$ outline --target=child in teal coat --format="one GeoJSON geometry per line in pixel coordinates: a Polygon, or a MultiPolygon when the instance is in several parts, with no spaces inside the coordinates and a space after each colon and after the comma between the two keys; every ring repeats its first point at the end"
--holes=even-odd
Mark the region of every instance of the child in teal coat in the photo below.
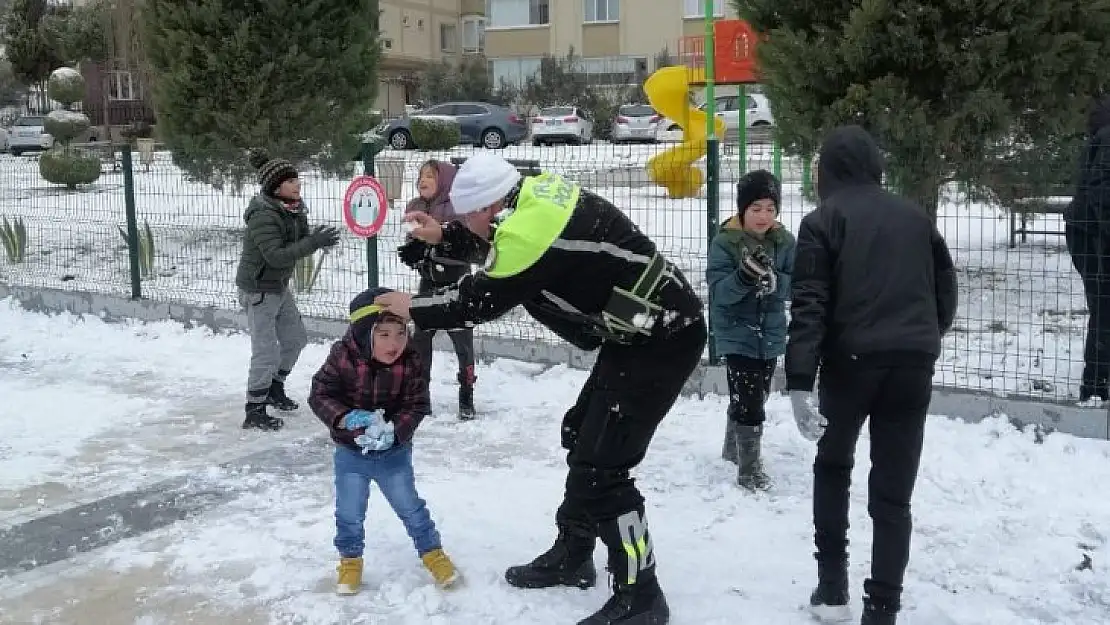
{"type": "Polygon", "coordinates": [[[723,457],[739,465],[738,484],[752,490],[764,490],[770,486],[770,480],[763,468],[761,457],[761,437],[766,414],[764,410],[777,360],[785,352],[787,329],[786,302],[789,298],[795,251],[795,237],[777,220],[781,199],[781,184],[771,172],[760,170],[748,173],[737,184],[736,197],[738,213],[724,223],[711,243],[706,275],[710,293],[711,321],[717,352],[725,358],[730,397],[723,457]]]}

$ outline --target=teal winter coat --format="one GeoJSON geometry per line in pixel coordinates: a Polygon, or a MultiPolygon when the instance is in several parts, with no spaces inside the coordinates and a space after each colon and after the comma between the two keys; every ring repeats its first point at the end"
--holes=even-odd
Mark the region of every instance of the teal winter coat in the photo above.
{"type": "Polygon", "coordinates": [[[706,274],[710,298],[710,319],[717,351],[722,356],[733,355],[766,360],[775,359],[784,354],[787,334],[786,301],[790,298],[791,280],[795,257],[795,238],[785,227],[778,223],[761,238],[742,229],[738,218],[734,216],[723,224],[711,243],[706,274]],[[751,251],[761,244],[773,258],[777,276],[777,290],[762,298],[758,298],[755,285],[746,283],[739,270],[742,249],[746,247],[751,251]]]}

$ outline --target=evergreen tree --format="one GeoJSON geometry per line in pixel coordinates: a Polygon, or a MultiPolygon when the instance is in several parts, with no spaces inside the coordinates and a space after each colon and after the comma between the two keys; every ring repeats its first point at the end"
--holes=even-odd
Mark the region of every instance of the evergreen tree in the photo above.
{"type": "Polygon", "coordinates": [[[4,53],[11,66],[14,77],[25,84],[38,87],[38,100],[37,107],[44,110],[48,108],[46,94],[46,81],[54,69],[64,64],[64,59],[43,28],[43,21],[55,11],[48,0],[12,0],[0,26],[3,32],[4,53]]]}
{"type": "Polygon", "coordinates": [[[317,165],[330,172],[347,171],[351,157],[358,152],[362,134],[371,130],[371,114],[377,91],[377,64],[379,59],[378,0],[147,0],[140,9],[139,22],[143,50],[151,75],[151,91],[160,137],[172,152],[175,163],[191,177],[220,188],[227,183],[237,187],[253,173],[246,151],[255,147],[303,165],[317,165]]]}
{"type": "Polygon", "coordinates": [[[812,154],[825,131],[842,123],[858,123],[873,132],[888,155],[891,183],[935,214],[939,185],[952,179],[980,182],[990,164],[1007,152],[1015,141],[1066,135],[1075,131],[1092,94],[1110,81],[1110,0],[1056,0],[1047,3],[1024,0],[834,0],[818,5],[809,0],[732,0],[740,15],[768,38],[760,44],[758,56],[765,90],[774,111],[778,136],[791,153],[812,154]]]}

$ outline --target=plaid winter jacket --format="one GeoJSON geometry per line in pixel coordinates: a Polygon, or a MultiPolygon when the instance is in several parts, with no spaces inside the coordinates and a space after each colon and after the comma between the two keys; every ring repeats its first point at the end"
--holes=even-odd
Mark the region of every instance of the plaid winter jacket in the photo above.
{"type": "Polygon", "coordinates": [[[353,440],[362,432],[337,428],[340,419],[353,409],[375,410],[383,408],[386,421],[393,423],[397,445],[410,441],[417,427],[430,410],[429,380],[423,375],[419,357],[412,348],[408,348],[394,364],[388,366],[371,359],[369,345],[358,339],[351,330],[343,338],[334,344],[328,357],[312,381],[309,404],[318,418],[329,428],[332,440],[354,450],[360,450],[353,440]]]}

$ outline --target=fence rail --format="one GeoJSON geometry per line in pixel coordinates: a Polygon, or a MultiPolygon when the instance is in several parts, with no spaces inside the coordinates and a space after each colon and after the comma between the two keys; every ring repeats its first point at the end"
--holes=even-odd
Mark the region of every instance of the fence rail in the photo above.
{"type": "MultiPolygon", "coordinates": [[[[145,298],[234,309],[237,305],[233,280],[244,228],[242,214],[250,196],[217,191],[185,178],[166,152],[156,152],[140,167],[125,148],[119,171],[107,166],[98,182],[75,192],[53,187],[40,178],[35,157],[0,156],[0,183],[5,199],[0,205],[0,228],[19,221],[26,233],[22,254],[0,255],[0,282],[131,296],[136,289],[145,298]]],[[[1000,393],[1021,393],[1059,401],[1074,398],[1078,391],[1087,318],[1083,287],[1063,244],[1061,215],[1053,213],[1019,215],[1032,225],[1012,248],[1010,212],[996,204],[976,201],[957,188],[947,188],[941,202],[937,224],[950,246],[959,269],[960,303],[956,328],[946,339],[936,378],[939,385],[1000,393]]],[[[710,235],[704,189],[700,198],[672,199],[646,177],[646,160],[673,145],[612,145],[600,142],[584,146],[511,146],[503,153],[508,158],[538,160],[544,169],[559,172],[608,197],[631,216],[706,296],[704,273],[710,235]]],[[[364,241],[345,234],[338,247],[321,259],[318,282],[310,289],[298,282],[298,297],[305,314],[343,319],[350,298],[371,283],[402,289],[415,289],[418,277],[397,261],[395,250],[405,236],[400,220],[402,201],[414,195],[418,167],[426,158],[465,158],[473,149],[460,147],[443,153],[384,151],[378,159],[400,164],[402,190],[378,239],[372,264],[364,241]]],[[[768,141],[755,141],[742,148],[728,145],[721,155],[719,192],[722,218],[734,214],[734,184],[745,171],[760,168],[778,170],[783,181],[782,222],[793,231],[813,205],[805,191],[809,168],[799,159],[781,156],[768,141]]],[[[306,171],[301,177],[311,221],[342,226],[341,204],[347,182],[306,171]]],[[[517,311],[502,320],[479,328],[481,334],[555,343],[558,339],[517,311]]]]}

